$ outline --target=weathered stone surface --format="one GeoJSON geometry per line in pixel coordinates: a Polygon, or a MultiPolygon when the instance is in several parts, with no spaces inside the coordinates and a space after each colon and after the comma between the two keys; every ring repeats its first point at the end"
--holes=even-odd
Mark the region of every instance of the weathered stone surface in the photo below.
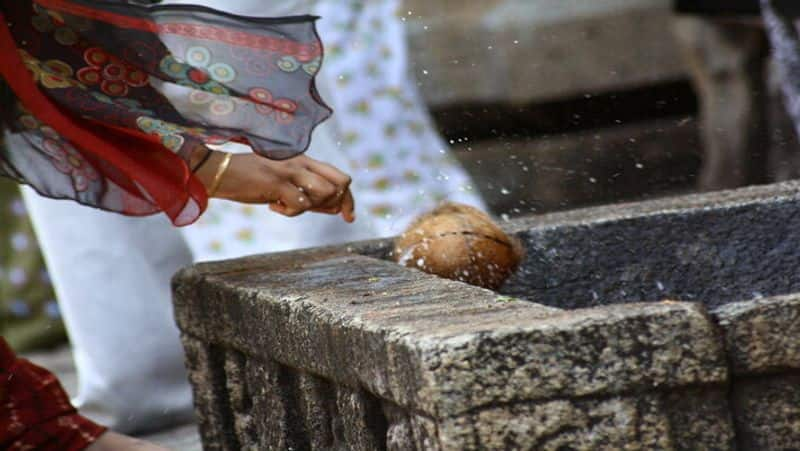
{"type": "Polygon", "coordinates": [[[511,313],[524,323],[552,314],[556,310],[525,302],[500,298],[495,293],[436,278],[386,262],[381,262],[358,256],[346,256],[310,263],[294,272],[286,267],[280,257],[271,257],[247,271],[201,276],[191,285],[192,293],[179,288],[176,313],[186,331],[251,355],[270,355],[283,363],[353,385],[360,383],[374,393],[403,405],[430,412],[442,408],[434,404],[441,402],[427,395],[425,355],[433,352],[443,337],[492,330],[502,325],[506,316],[511,313]],[[267,267],[281,268],[281,272],[264,277],[267,267]],[[235,293],[243,294],[242,302],[230,302],[235,293]],[[351,273],[343,278],[338,271],[349,268],[351,273]],[[454,289],[459,291],[459,296],[451,296],[454,289]],[[411,335],[421,332],[418,338],[411,335]]]}
{"type": "Polygon", "coordinates": [[[290,366],[305,368],[344,384],[355,382],[400,405],[436,416],[451,415],[494,403],[557,397],[616,393],[636,388],[722,382],[728,377],[723,355],[710,322],[701,310],[690,304],[648,304],[566,314],[531,303],[502,298],[489,291],[446,281],[390,263],[357,256],[350,256],[309,263],[295,271],[285,270],[264,276],[263,268],[206,276],[192,285],[201,289],[202,297],[179,293],[176,313],[183,329],[250,354],[268,354],[290,366]],[[450,294],[458,289],[458,299],[450,294]]]}
{"type": "Polygon", "coordinates": [[[390,242],[380,241],[201,265],[183,271],[175,280],[175,310],[189,356],[188,361],[207,449],[349,449],[370,450],[601,449],[756,450],[789,449],[800,440],[800,399],[798,358],[798,308],[794,270],[800,257],[798,182],[742,190],[564,213],[513,221],[506,228],[526,240],[530,257],[505,291],[560,307],[594,307],[562,310],[446,280],[390,263],[390,242]],[[651,302],[667,297],[681,301],[651,302]]]}
{"type": "Polygon", "coordinates": [[[701,302],[710,307],[762,296],[772,296],[800,291],[800,282],[796,269],[800,264],[800,196],[797,182],[633,204],[623,204],[552,215],[520,221],[514,226],[527,246],[528,259],[515,279],[509,281],[503,292],[561,308],[576,308],[623,302],[655,301],[665,299],[701,302]]]}
{"type": "Polygon", "coordinates": [[[714,311],[722,330],[733,379],[732,401],[739,440],[739,449],[744,451],[797,449],[797,445],[800,441],[800,338],[800,298],[795,294],[726,304],[714,311]]]}
{"type": "Polygon", "coordinates": [[[489,101],[531,102],[626,88],[685,77],[686,71],[670,29],[671,12],[669,0],[486,0],[477,1],[447,0],[442,1],[406,0],[404,4],[404,18],[409,26],[410,52],[424,97],[433,105],[489,101]]]}
{"type": "Polygon", "coordinates": [[[796,450],[800,441],[800,373],[795,372],[791,374],[738,379],[735,381],[732,399],[734,404],[739,451],[778,450],[796,450]]]}
{"type": "Polygon", "coordinates": [[[474,414],[445,420],[440,427],[442,447],[449,450],[480,449],[558,450],[566,448],[576,450],[618,450],[622,449],[659,450],[734,449],[734,435],[727,399],[723,389],[684,390],[667,393],[653,393],[597,399],[568,398],[536,403],[517,404],[486,409],[474,414]]]}
{"type": "Polygon", "coordinates": [[[504,407],[482,411],[474,415],[445,421],[441,431],[447,450],[468,449],[472,450],[485,449],[499,450],[509,449],[553,451],[566,448],[584,451],[594,450],[649,449],[657,450],[670,449],[669,424],[658,411],[661,406],[656,397],[646,396],[639,398],[617,398],[581,401],[557,400],[539,404],[504,407]]]}
{"type": "Polygon", "coordinates": [[[621,393],[698,384],[721,384],[727,379],[727,369],[712,324],[697,305],[677,303],[645,304],[613,309],[597,309],[568,313],[496,295],[489,291],[439,279],[386,262],[345,254],[338,256],[325,250],[316,256],[306,253],[308,264],[292,267],[278,262],[287,256],[269,257],[245,270],[240,262],[202,267],[181,277],[195,278],[192,284],[178,284],[177,315],[184,331],[254,357],[243,371],[237,358],[228,358],[226,388],[234,413],[236,434],[241,442],[270,443],[303,448],[300,436],[310,432],[297,430],[297,424],[308,424],[303,405],[294,408],[285,385],[298,377],[259,362],[268,356],[286,365],[318,373],[337,387],[334,435],[353,449],[377,449],[375,430],[391,436],[396,449],[410,436],[416,449],[461,449],[445,442],[439,420],[489,409],[500,403],[518,404],[556,397],[606,396],[621,393]],[[410,416],[405,420],[381,420],[370,398],[346,387],[351,384],[361,385],[399,408],[429,417],[410,416]],[[249,409],[244,404],[242,391],[257,399],[249,409]],[[253,417],[271,416],[254,427],[253,417]],[[266,268],[274,268],[269,277],[262,277],[266,268]],[[351,273],[343,278],[340,273],[345,267],[351,273]],[[457,299],[448,294],[458,290],[457,299]]]}
{"type": "Polygon", "coordinates": [[[529,325],[510,325],[476,337],[455,337],[445,342],[438,352],[431,356],[437,390],[435,394],[446,412],[459,413],[462,406],[481,406],[525,400],[606,395],[669,386],[722,383],[728,378],[722,351],[708,319],[691,304],[643,304],[628,307],[587,310],[548,317],[529,325]]]}
{"type": "Polygon", "coordinates": [[[326,380],[306,373],[302,373],[297,376],[298,396],[298,403],[300,414],[304,421],[304,425],[310,448],[314,451],[332,450],[336,441],[333,428],[334,422],[331,406],[332,402],[331,395],[334,389],[326,380]]]}
{"type": "Polygon", "coordinates": [[[241,448],[236,430],[230,420],[233,416],[225,380],[224,359],[220,358],[222,351],[198,339],[184,335],[181,335],[186,357],[186,366],[190,368],[189,377],[193,390],[194,401],[199,420],[199,427],[204,443],[204,450],[209,451],[233,451],[241,448]]]}
{"type": "Polygon", "coordinates": [[[800,370],[800,305],[800,295],[789,295],[779,297],[734,303],[720,307],[714,313],[722,327],[732,371],[739,375],[768,373],[787,369],[800,370]]]}
{"type": "Polygon", "coordinates": [[[383,448],[386,443],[386,435],[388,427],[386,420],[382,413],[380,400],[361,389],[355,389],[345,386],[340,386],[336,391],[336,404],[338,414],[335,419],[336,423],[340,424],[341,434],[341,442],[347,444],[348,449],[355,451],[369,451],[383,448]]]}
{"type": "MultiPolygon", "coordinates": [[[[306,447],[309,435],[305,431],[300,409],[295,408],[295,403],[297,375],[287,368],[273,361],[268,360],[250,359],[246,365],[246,379],[241,381],[245,386],[251,403],[249,409],[234,413],[238,417],[246,417],[246,424],[252,427],[248,430],[239,430],[239,437],[257,437],[259,441],[247,440],[240,440],[242,446],[254,450],[280,450],[301,449],[306,447]]],[[[243,422],[237,418],[237,423],[243,422]]]]}
{"type": "Polygon", "coordinates": [[[412,451],[416,449],[418,445],[414,435],[414,431],[411,422],[411,415],[403,409],[387,401],[383,401],[383,414],[387,421],[386,446],[388,451],[412,451]]]}
{"type": "Polygon", "coordinates": [[[670,436],[673,442],[673,448],[679,450],[732,450],[737,449],[736,440],[733,425],[732,407],[728,399],[728,392],[727,387],[714,386],[698,386],[685,389],[669,391],[663,394],[663,407],[669,418],[670,428],[670,436]]]}

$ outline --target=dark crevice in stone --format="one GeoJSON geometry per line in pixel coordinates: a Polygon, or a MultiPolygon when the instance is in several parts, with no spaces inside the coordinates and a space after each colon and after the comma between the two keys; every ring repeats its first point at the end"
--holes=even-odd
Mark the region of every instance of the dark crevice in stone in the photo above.
{"type": "Polygon", "coordinates": [[[750,440],[748,438],[742,423],[742,412],[739,412],[735,402],[735,394],[733,384],[730,385],[728,393],[728,401],[730,405],[732,420],[732,425],[736,438],[737,450],[742,451],[761,451],[749,445],[750,440]]]}
{"type": "Polygon", "coordinates": [[[230,398],[228,394],[227,381],[227,376],[225,372],[225,367],[226,351],[222,348],[212,344],[208,349],[209,363],[211,374],[210,380],[213,387],[213,393],[220,394],[226,394],[226,396],[220,396],[216,397],[217,405],[215,406],[217,418],[222,421],[222,432],[225,437],[225,443],[229,445],[229,449],[242,449],[236,430],[234,422],[234,411],[230,403],[230,398]]]}
{"type": "Polygon", "coordinates": [[[407,410],[388,400],[381,400],[382,409],[383,415],[386,419],[388,424],[386,437],[387,449],[390,442],[390,438],[399,439],[404,443],[408,444],[421,442],[424,437],[417,437],[411,425],[411,416],[407,410]],[[406,437],[390,437],[390,433],[393,428],[405,428],[401,432],[405,433],[406,437]]]}
{"type": "Polygon", "coordinates": [[[389,422],[383,411],[381,400],[362,388],[361,391],[364,395],[366,406],[365,417],[365,421],[368,429],[375,439],[375,441],[380,447],[380,451],[385,451],[387,447],[386,439],[389,427],[389,422]]]}
{"type": "Polygon", "coordinates": [[[299,408],[302,399],[297,379],[296,374],[292,369],[277,362],[272,363],[277,370],[278,393],[283,399],[283,403],[286,407],[286,414],[287,440],[291,449],[298,451],[311,449],[311,445],[309,441],[309,435],[307,430],[299,408]]]}
{"type": "Polygon", "coordinates": [[[253,408],[253,397],[250,392],[250,388],[247,383],[245,374],[247,370],[248,360],[244,353],[231,349],[229,358],[236,364],[238,375],[241,379],[236,381],[237,383],[241,385],[242,395],[240,400],[237,400],[241,403],[241,407],[244,412],[250,412],[253,408]]]}
{"type": "Polygon", "coordinates": [[[335,401],[332,396],[335,390],[329,381],[306,372],[302,372],[298,370],[297,374],[299,391],[297,395],[296,404],[302,417],[313,449],[336,450],[336,439],[333,420],[335,413],[335,401]]]}
{"type": "Polygon", "coordinates": [[[719,337],[720,342],[728,370],[728,382],[725,388],[725,397],[727,404],[734,436],[736,449],[747,449],[741,447],[746,441],[746,434],[743,430],[741,423],[742,413],[738,411],[735,394],[737,378],[734,374],[735,365],[732,357],[728,350],[728,346],[724,329],[720,323],[718,316],[712,312],[707,312],[710,324],[712,324],[715,330],[715,336],[719,337]]]}
{"type": "Polygon", "coordinates": [[[742,422],[742,414],[737,407],[735,394],[736,378],[732,376],[730,382],[726,388],[726,398],[729,406],[733,429],[737,444],[744,443],[746,440],[746,435],[742,429],[741,420],[742,422]]]}
{"type": "Polygon", "coordinates": [[[341,438],[337,437],[337,441],[355,450],[385,450],[387,446],[387,437],[389,426],[389,421],[383,410],[382,400],[359,386],[341,385],[337,384],[335,388],[336,392],[336,409],[333,416],[342,425],[336,424],[335,430],[341,431],[341,438]]]}
{"type": "Polygon", "coordinates": [[[336,395],[336,387],[332,382],[325,380],[326,384],[330,389],[330,396],[326,397],[325,402],[327,410],[329,414],[330,422],[330,428],[334,443],[338,445],[343,445],[347,443],[346,438],[343,419],[339,414],[338,409],[336,395]]]}
{"type": "Polygon", "coordinates": [[[740,451],[758,451],[770,449],[782,450],[797,449],[796,426],[800,420],[800,371],[796,370],[788,373],[767,376],[758,374],[736,377],[732,385],[731,408],[734,415],[734,424],[736,428],[739,447],[740,451]]]}

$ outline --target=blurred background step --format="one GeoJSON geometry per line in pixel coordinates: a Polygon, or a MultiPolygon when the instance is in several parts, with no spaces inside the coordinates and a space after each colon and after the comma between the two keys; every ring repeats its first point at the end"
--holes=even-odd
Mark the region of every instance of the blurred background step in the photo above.
{"type": "Polygon", "coordinates": [[[462,103],[507,101],[513,103],[538,102],[599,92],[618,91],[685,78],[687,72],[672,34],[671,23],[671,0],[436,0],[405,0],[402,12],[409,27],[410,52],[415,74],[419,78],[421,91],[432,107],[462,103]]]}
{"type": "Polygon", "coordinates": [[[477,186],[486,199],[494,213],[511,217],[538,212],[550,211],[615,201],[632,200],[687,192],[694,188],[694,177],[700,165],[699,140],[696,119],[688,116],[644,121],[612,127],[531,138],[502,139],[454,142],[457,157],[473,176],[477,186]]]}
{"type": "Polygon", "coordinates": [[[408,25],[412,71],[440,129],[474,179],[495,214],[511,216],[690,191],[694,188],[702,157],[697,118],[698,103],[673,30],[672,0],[485,0],[478,2],[461,0],[406,0],[400,13],[408,25]]]}

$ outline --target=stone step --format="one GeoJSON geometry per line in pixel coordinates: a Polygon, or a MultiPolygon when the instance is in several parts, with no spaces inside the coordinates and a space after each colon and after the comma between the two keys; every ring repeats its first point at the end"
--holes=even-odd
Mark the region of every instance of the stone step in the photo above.
{"type": "Polygon", "coordinates": [[[175,312],[184,342],[206,450],[289,449],[452,451],[527,449],[708,449],[754,451],[794,449],[800,440],[800,288],[796,269],[800,263],[800,181],[780,184],[520,218],[505,225],[523,242],[528,255],[517,273],[499,293],[445,280],[379,258],[391,240],[261,256],[201,265],[183,271],[175,279],[175,312]]]}
{"type": "Polygon", "coordinates": [[[663,195],[692,189],[700,161],[700,147],[696,120],[692,116],[667,119],[654,120],[603,129],[527,139],[502,139],[474,142],[460,142],[456,139],[453,144],[457,157],[472,175],[478,188],[494,212],[511,216],[557,210],[614,201],[629,200],[663,195]]]}
{"type": "Polygon", "coordinates": [[[630,88],[687,77],[687,73],[671,30],[671,0],[485,0],[477,1],[451,0],[405,0],[402,15],[408,24],[412,66],[426,100],[433,106],[477,102],[495,102],[528,103],[609,91],[624,91],[630,88]]]}

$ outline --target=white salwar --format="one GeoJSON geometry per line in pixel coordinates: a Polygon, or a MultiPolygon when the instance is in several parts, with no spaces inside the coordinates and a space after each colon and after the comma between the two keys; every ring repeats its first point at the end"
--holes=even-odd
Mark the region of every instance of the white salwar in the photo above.
{"type": "MultiPolygon", "coordinates": [[[[127,433],[187,420],[191,414],[191,397],[183,365],[182,352],[170,305],[169,278],[178,269],[195,261],[220,259],[394,235],[402,231],[413,218],[444,199],[484,207],[465,173],[451,158],[443,141],[436,133],[408,73],[404,29],[397,15],[398,1],[288,0],[264,2],[260,0],[176,0],[163,3],[198,3],[244,15],[274,16],[309,13],[320,15],[319,31],[326,48],[326,59],[316,81],[323,97],[336,113],[315,132],[309,156],[338,167],[352,175],[358,220],[353,226],[336,217],[310,214],[288,219],[261,208],[214,200],[198,224],[176,231],[162,218],[128,218],[43,198],[26,189],[25,198],[44,251],[75,352],[79,381],[77,405],[88,415],[117,430],[127,433]]],[[[242,147],[228,146],[226,150],[240,151],[242,147]]]]}

